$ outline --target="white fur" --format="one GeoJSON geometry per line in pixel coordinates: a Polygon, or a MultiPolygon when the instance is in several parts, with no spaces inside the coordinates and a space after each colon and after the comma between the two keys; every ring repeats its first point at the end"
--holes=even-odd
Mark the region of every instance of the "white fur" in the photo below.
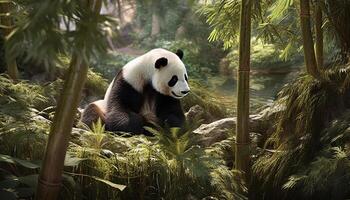
{"type": "Polygon", "coordinates": [[[115,77],[109,85],[105,94],[104,99],[106,101],[107,101],[110,95],[111,90],[115,79],[115,77]]]}
{"type": "Polygon", "coordinates": [[[106,113],[107,109],[107,101],[105,100],[98,100],[92,103],[94,104],[100,108],[103,113],[106,113]]]}
{"type": "Polygon", "coordinates": [[[182,61],[176,54],[171,52],[164,49],[158,48],[159,49],[154,49],[141,56],[136,58],[128,63],[123,67],[123,78],[135,89],[139,92],[142,92],[144,85],[150,82],[152,82],[153,87],[159,92],[165,95],[173,96],[175,98],[181,98],[185,95],[180,92],[183,91],[189,91],[190,89],[184,77],[185,73],[187,75],[186,69],[182,61]],[[155,63],[158,59],[164,57],[168,59],[168,65],[160,68],[161,69],[155,69],[155,63]],[[173,87],[169,87],[168,84],[173,75],[177,75],[178,81],[173,87]],[[175,92],[176,96],[172,94],[175,92]]]}

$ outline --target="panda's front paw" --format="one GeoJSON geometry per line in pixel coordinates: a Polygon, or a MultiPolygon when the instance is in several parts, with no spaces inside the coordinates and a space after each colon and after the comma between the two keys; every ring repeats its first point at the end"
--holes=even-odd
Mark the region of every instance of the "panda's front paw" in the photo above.
{"type": "Polygon", "coordinates": [[[184,119],[183,121],[181,118],[174,115],[170,115],[164,120],[164,124],[170,127],[182,127],[184,123],[184,119]]]}

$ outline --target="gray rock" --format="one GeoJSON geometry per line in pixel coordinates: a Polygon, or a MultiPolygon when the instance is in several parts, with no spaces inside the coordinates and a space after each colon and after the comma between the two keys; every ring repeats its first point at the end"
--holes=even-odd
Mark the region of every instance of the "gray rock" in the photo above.
{"type": "Polygon", "coordinates": [[[199,144],[203,147],[208,147],[217,142],[227,139],[229,135],[228,132],[233,131],[236,123],[236,118],[225,118],[220,120],[213,122],[209,124],[203,124],[193,132],[193,133],[198,135],[200,139],[199,140],[199,144]]]}
{"type": "Polygon", "coordinates": [[[43,123],[50,124],[51,122],[51,121],[40,115],[34,115],[32,118],[33,121],[38,121],[43,123]]]}
{"type": "Polygon", "coordinates": [[[185,112],[185,116],[188,120],[192,120],[198,116],[200,116],[204,114],[205,113],[204,109],[200,106],[198,105],[194,105],[196,106],[192,106],[186,114],[185,112]]]}
{"type": "Polygon", "coordinates": [[[111,151],[107,149],[102,149],[100,152],[101,155],[107,157],[108,158],[112,158],[110,157],[114,156],[114,153],[111,151]]]}
{"type": "MultiPolygon", "coordinates": [[[[235,132],[235,129],[237,121],[236,117],[231,117],[233,118],[226,118],[213,122],[209,124],[202,124],[198,129],[194,130],[194,134],[197,134],[200,139],[199,140],[199,145],[203,146],[204,147],[208,147],[215,143],[226,139],[235,132]]],[[[250,132],[255,133],[263,133],[263,131],[266,131],[266,127],[265,122],[262,118],[251,114],[250,119],[250,132]]]]}
{"type": "Polygon", "coordinates": [[[213,121],[213,117],[208,113],[200,106],[198,105],[194,105],[196,106],[192,106],[186,114],[185,112],[185,116],[188,122],[188,123],[192,124],[194,122],[198,120],[202,120],[204,124],[205,123],[208,123],[213,121]]]}

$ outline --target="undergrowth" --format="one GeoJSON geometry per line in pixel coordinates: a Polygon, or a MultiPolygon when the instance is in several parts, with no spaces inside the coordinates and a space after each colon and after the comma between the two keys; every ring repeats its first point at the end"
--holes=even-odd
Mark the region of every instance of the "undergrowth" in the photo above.
{"type": "MultiPolygon", "coordinates": [[[[66,157],[63,179],[64,180],[60,199],[198,199],[207,198],[230,199],[245,199],[247,190],[239,172],[226,168],[222,152],[213,153],[213,149],[197,146],[197,138],[192,134],[193,126],[185,129],[151,129],[156,137],[134,136],[123,135],[106,132],[101,124],[97,123],[91,130],[78,129],[74,128],[66,157]]],[[[33,199],[39,172],[54,109],[51,101],[57,93],[54,89],[60,87],[59,82],[49,84],[44,87],[26,82],[20,82],[13,84],[6,76],[0,76],[0,195],[4,197],[26,199],[33,199]],[[50,108],[42,108],[44,104],[50,108]]],[[[214,151],[220,151],[219,145],[226,147],[226,143],[217,143],[214,151]]]]}
{"type": "Polygon", "coordinates": [[[302,76],[284,88],[279,94],[277,103],[284,106],[285,109],[277,115],[275,126],[275,131],[267,141],[265,146],[266,150],[253,166],[254,173],[251,196],[252,199],[342,199],[349,198],[350,190],[346,189],[348,185],[349,176],[345,169],[349,167],[348,147],[349,141],[347,135],[349,124],[349,112],[346,112],[349,108],[346,102],[350,87],[348,83],[350,76],[348,72],[349,67],[338,68],[334,68],[326,71],[322,80],[316,80],[309,76],[302,76]]]}

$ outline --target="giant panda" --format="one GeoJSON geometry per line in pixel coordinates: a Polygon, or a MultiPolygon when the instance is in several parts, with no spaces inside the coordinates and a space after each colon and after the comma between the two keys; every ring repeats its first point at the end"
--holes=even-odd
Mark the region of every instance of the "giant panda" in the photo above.
{"type": "Polygon", "coordinates": [[[181,127],[185,119],[183,111],[180,103],[180,99],[187,95],[190,91],[187,72],[183,61],[182,63],[183,53],[180,49],[175,53],[160,48],[156,48],[132,60],[122,68],[110,84],[105,94],[104,99],[90,103],[83,111],[81,121],[91,127],[92,123],[96,122],[99,117],[105,125],[106,131],[115,131],[130,132],[136,134],[149,134],[144,130],[144,126],[155,124],[162,126],[166,125],[170,127],[181,127]]]}

